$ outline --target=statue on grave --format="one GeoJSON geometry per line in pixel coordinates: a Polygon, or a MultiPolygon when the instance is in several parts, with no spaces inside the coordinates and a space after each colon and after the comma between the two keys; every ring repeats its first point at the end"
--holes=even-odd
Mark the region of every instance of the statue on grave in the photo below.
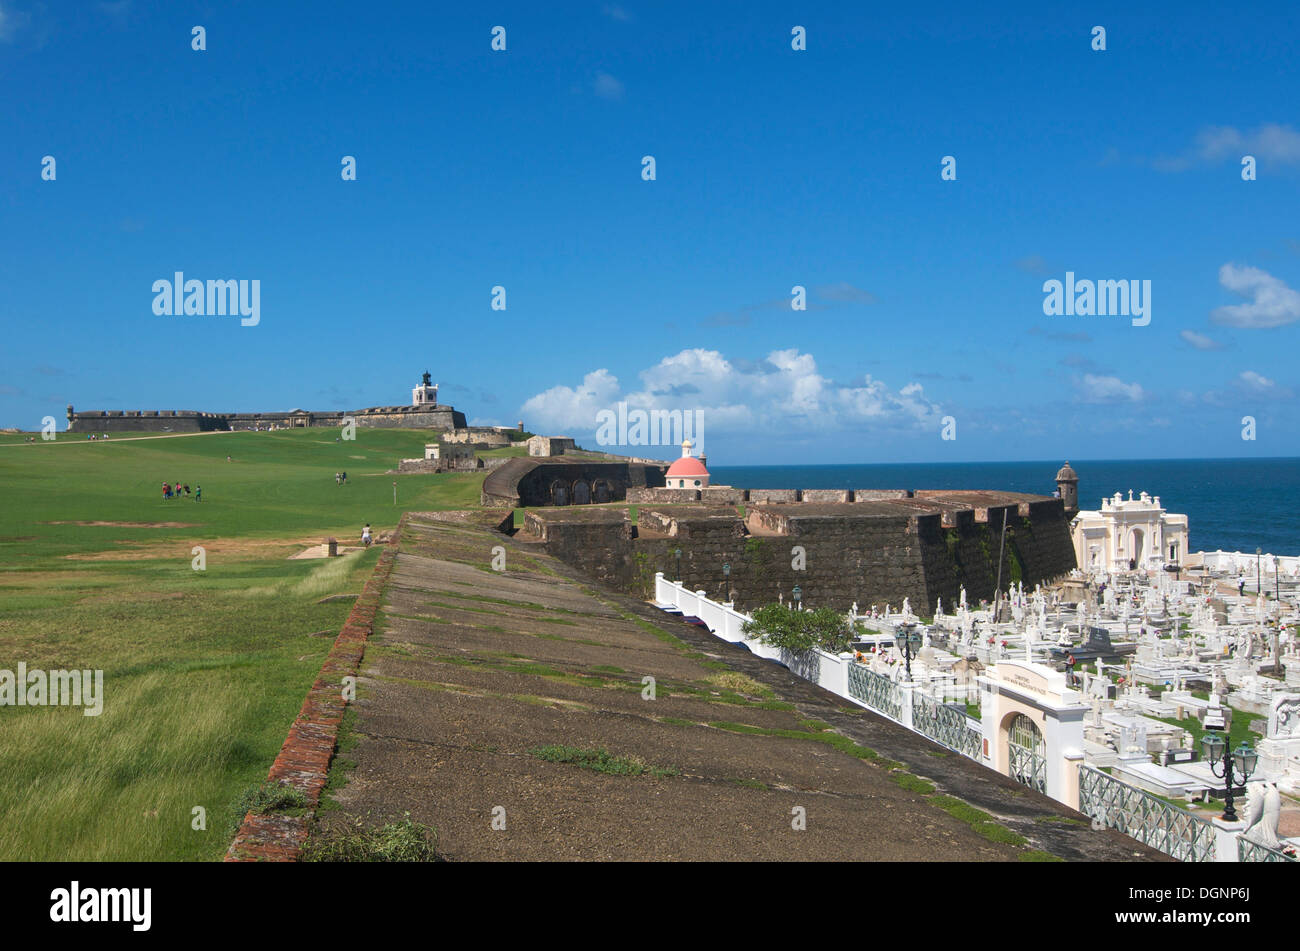
{"type": "Polygon", "coordinates": [[[1278,835],[1281,801],[1276,782],[1264,781],[1248,784],[1247,789],[1248,798],[1243,818],[1247,824],[1239,835],[1272,849],[1279,850],[1284,846],[1278,835]],[[1256,830],[1254,835],[1248,835],[1252,830],[1256,830]]]}
{"type": "Polygon", "coordinates": [[[1269,738],[1283,738],[1300,737],[1300,696],[1293,694],[1276,695],[1272,702],[1267,734],[1269,738]]]}

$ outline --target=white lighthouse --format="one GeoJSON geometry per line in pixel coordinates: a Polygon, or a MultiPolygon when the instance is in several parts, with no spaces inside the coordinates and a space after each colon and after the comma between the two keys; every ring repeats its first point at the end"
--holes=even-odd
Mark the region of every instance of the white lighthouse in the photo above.
{"type": "Polygon", "coordinates": [[[432,384],[430,372],[424,371],[422,382],[412,390],[412,406],[434,406],[437,402],[437,384],[432,384]]]}

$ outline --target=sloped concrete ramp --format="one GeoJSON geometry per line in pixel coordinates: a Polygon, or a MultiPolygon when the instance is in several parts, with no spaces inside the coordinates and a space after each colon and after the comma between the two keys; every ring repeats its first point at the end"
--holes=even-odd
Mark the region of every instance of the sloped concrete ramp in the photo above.
{"type": "MultiPolygon", "coordinates": [[[[810,686],[805,696],[850,729],[815,718],[781,693],[789,674],[772,665],[742,673],[722,659],[735,651],[636,601],[597,588],[547,556],[492,531],[488,521],[468,513],[411,514],[361,669],[353,737],[336,757],[331,782],[336,809],[324,811],[313,835],[327,837],[360,823],[374,827],[406,816],[437,828],[440,852],[452,860],[805,860],[1014,861],[1051,843],[999,834],[997,821],[981,825],[943,809],[904,764],[886,762],[848,736],[857,721],[900,733],[907,732],[810,686]],[[545,747],[609,754],[606,772],[544,758],[545,747]],[[653,700],[644,679],[654,677],[653,700]]],[[[1084,830],[1104,859],[1153,856],[1125,838],[1084,830]]],[[[1071,828],[1065,810],[1037,796],[1041,815],[1063,821],[1017,824],[1053,836],[1071,828]]],[[[983,771],[950,755],[943,766],[974,782],[983,771]]]]}

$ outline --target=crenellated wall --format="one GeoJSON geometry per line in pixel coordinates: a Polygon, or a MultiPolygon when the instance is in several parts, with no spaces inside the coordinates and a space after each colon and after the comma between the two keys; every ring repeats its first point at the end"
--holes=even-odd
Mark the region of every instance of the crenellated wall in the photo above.
{"type": "Polygon", "coordinates": [[[720,598],[734,597],[741,611],[783,598],[788,601],[798,584],[804,604],[847,610],[855,601],[863,611],[873,604],[899,606],[905,596],[919,613],[931,613],[938,598],[953,605],[963,585],[971,602],[994,598],[1003,512],[1008,516],[1001,577],[1003,590],[1018,580],[1028,586],[1062,577],[1074,567],[1073,549],[1060,500],[986,492],[981,507],[961,509],[959,501],[892,496],[871,502],[794,502],[748,505],[743,520],[735,507],[698,504],[641,506],[635,526],[624,508],[548,508],[528,512],[521,538],[535,540],[554,555],[610,585],[647,597],[656,570],[720,598]]]}
{"type": "Polygon", "coordinates": [[[371,407],[354,411],[240,413],[211,413],[188,410],[138,411],[76,411],[70,406],[67,412],[68,432],[195,432],[243,430],[257,428],[341,427],[345,418],[352,418],[358,427],[451,430],[465,426],[465,415],[448,405],[416,407],[371,407]]]}

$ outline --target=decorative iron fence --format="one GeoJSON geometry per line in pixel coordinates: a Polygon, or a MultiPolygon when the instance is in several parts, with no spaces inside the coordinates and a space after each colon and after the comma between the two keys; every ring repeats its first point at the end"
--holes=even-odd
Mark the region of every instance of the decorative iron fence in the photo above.
{"type": "Polygon", "coordinates": [[[896,720],[901,720],[902,708],[902,691],[889,679],[858,664],[850,664],[848,671],[848,688],[851,696],[878,711],[896,720]]]}
{"type": "Polygon", "coordinates": [[[1009,774],[1011,778],[1040,792],[1046,793],[1046,757],[1032,748],[1020,746],[1014,743],[1009,743],[1009,774]]]}
{"type": "Polygon", "coordinates": [[[965,713],[935,702],[919,693],[913,693],[912,727],[918,732],[953,750],[974,759],[980,758],[982,746],[982,734],[970,726],[965,713]]]}
{"type": "Polygon", "coordinates": [[[1238,862],[1296,862],[1298,858],[1248,839],[1240,834],[1237,838],[1238,862]]]}
{"type": "Polygon", "coordinates": [[[1081,765],[1079,776],[1079,793],[1080,811],[1093,818],[1094,826],[1112,828],[1180,860],[1192,862],[1213,861],[1215,857],[1215,829],[1209,822],[1088,765],[1081,765]]]}

